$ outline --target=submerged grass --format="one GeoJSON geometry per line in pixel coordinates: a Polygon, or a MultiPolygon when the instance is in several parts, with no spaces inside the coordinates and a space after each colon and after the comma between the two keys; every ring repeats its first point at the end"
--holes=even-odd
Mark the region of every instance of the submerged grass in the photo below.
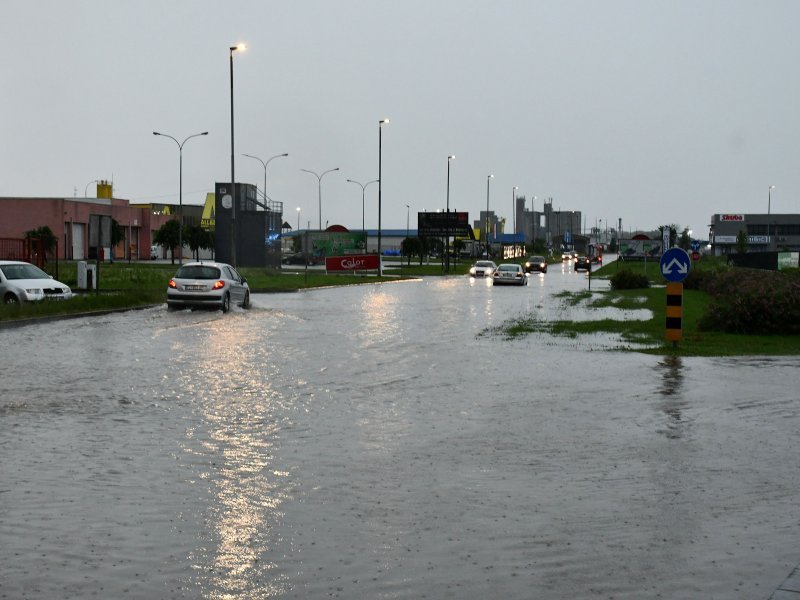
{"type": "Polygon", "coordinates": [[[570,306],[577,306],[584,302],[587,309],[611,307],[619,309],[648,309],[653,317],[645,320],[618,320],[607,318],[585,321],[558,320],[548,321],[529,315],[507,321],[499,326],[485,330],[482,335],[499,335],[509,338],[517,338],[530,334],[546,334],[574,339],[595,334],[607,334],[619,337],[618,349],[635,351],[653,354],[673,354],[685,356],[787,355],[800,355],[800,338],[796,336],[772,335],[736,335],[717,332],[705,332],[698,329],[698,322],[705,313],[711,298],[707,293],[696,290],[684,290],[683,311],[683,339],[676,344],[665,341],[666,296],[664,287],[635,290],[586,292],[561,292],[555,296],[570,306]]]}

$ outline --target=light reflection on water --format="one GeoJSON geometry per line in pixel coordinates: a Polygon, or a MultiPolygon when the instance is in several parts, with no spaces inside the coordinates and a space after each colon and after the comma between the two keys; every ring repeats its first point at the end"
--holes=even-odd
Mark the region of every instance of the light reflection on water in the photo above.
{"type": "Polygon", "coordinates": [[[371,597],[482,597],[753,598],[781,582],[796,563],[798,480],[793,441],[800,419],[796,398],[798,359],[680,359],[591,351],[612,342],[589,338],[555,341],[539,335],[512,341],[477,334],[514,316],[530,314],[582,316],[587,307],[565,305],[553,291],[586,289],[585,277],[553,268],[523,288],[494,288],[484,280],[434,277],[417,282],[253,297],[254,309],[227,314],[153,310],[4,331],[6,376],[0,383],[0,589],[11,597],[183,597],[190,598],[371,597]],[[69,345],[40,345],[42,332],[69,345]]]}

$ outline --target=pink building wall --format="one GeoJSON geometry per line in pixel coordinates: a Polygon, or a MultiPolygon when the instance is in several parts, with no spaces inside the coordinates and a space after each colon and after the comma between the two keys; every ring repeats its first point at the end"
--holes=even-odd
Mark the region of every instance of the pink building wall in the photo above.
{"type": "Polygon", "coordinates": [[[118,199],[72,198],[0,198],[0,238],[24,238],[24,232],[47,225],[58,238],[58,254],[60,259],[86,259],[89,253],[89,215],[109,215],[125,230],[125,240],[114,248],[114,255],[117,260],[138,259],[149,260],[153,233],[174,216],[156,214],[148,207],[132,207],[127,200],[118,199]]]}

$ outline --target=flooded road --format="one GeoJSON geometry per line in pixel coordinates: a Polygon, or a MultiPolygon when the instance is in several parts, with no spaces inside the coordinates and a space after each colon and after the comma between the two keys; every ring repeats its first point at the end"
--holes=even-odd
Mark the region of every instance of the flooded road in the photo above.
{"type": "Polygon", "coordinates": [[[531,336],[514,340],[479,333],[519,314],[585,319],[586,306],[569,306],[553,295],[563,289],[586,289],[586,279],[554,265],[523,288],[491,288],[484,281],[458,277],[253,297],[253,309],[226,314],[155,309],[0,330],[0,453],[0,598],[575,598],[766,599],[800,561],[800,475],[795,442],[800,425],[798,358],[679,359],[606,351],[612,340],[531,336]]]}

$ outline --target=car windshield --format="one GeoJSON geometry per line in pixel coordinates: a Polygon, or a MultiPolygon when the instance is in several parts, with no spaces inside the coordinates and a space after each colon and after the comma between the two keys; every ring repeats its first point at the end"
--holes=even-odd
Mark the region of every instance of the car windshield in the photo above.
{"type": "Polygon", "coordinates": [[[6,279],[10,280],[33,279],[48,279],[51,277],[36,266],[28,264],[14,264],[10,265],[4,265],[0,267],[6,279]]]}
{"type": "Polygon", "coordinates": [[[505,265],[500,265],[499,270],[506,271],[516,271],[519,269],[518,265],[510,264],[503,264],[505,265]]]}
{"type": "Polygon", "coordinates": [[[531,258],[531,262],[537,262],[541,263],[546,261],[545,260],[544,257],[540,256],[534,256],[531,258]]]}
{"type": "Polygon", "coordinates": [[[218,279],[220,276],[220,270],[216,267],[204,265],[188,265],[180,268],[174,277],[177,279],[218,279]]]}
{"type": "Polygon", "coordinates": [[[476,268],[477,267],[492,267],[494,263],[493,263],[489,261],[479,261],[475,263],[476,268]]]}

